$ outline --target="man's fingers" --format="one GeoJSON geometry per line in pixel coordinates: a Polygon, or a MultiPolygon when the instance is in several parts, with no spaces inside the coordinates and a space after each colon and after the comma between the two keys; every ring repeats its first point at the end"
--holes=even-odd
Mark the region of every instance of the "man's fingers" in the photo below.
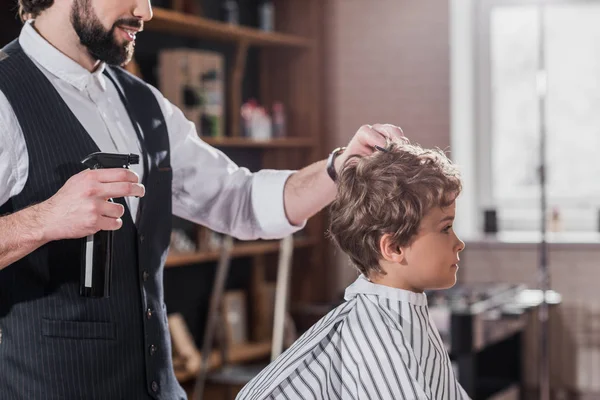
{"type": "Polygon", "coordinates": [[[360,127],[350,144],[352,147],[352,154],[370,155],[375,149],[387,149],[389,142],[399,142],[406,143],[407,139],[403,135],[402,129],[396,126],[389,124],[377,124],[373,125],[364,125],[360,127]]]}
{"type": "Polygon", "coordinates": [[[403,131],[400,127],[389,124],[374,124],[372,128],[392,141],[400,139],[401,140],[405,140],[403,131]]]}
{"type": "Polygon", "coordinates": [[[124,205],[122,205],[118,203],[104,202],[101,206],[100,213],[101,211],[102,216],[111,218],[115,219],[120,218],[123,216],[125,210],[123,206],[124,205]]]}
{"type": "Polygon", "coordinates": [[[122,182],[115,182],[111,183],[107,183],[101,184],[98,193],[98,197],[101,197],[105,199],[111,198],[130,197],[130,196],[143,197],[145,194],[145,189],[144,185],[138,183],[122,182]]]}
{"type": "Polygon", "coordinates": [[[363,125],[359,130],[359,138],[362,138],[361,142],[369,148],[373,148],[375,146],[386,147],[388,135],[384,131],[383,133],[375,129],[374,130],[374,126],[367,125],[363,125]]]}
{"type": "Polygon", "coordinates": [[[88,173],[92,175],[94,179],[100,182],[105,183],[120,182],[139,183],[139,176],[133,171],[128,169],[122,168],[108,168],[110,169],[105,169],[89,170],[88,173]]]}
{"type": "Polygon", "coordinates": [[[113,231],[117,230],[121,228],[123,222],[122,222],[121,218],[100,217],[98,221],[98,228],[101,230],[109,231],[113,231]]]}

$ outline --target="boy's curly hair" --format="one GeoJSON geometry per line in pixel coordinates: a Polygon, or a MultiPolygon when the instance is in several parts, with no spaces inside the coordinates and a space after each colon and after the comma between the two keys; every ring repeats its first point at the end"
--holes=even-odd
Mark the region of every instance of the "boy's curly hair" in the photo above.
{"type": "Polygon", "coordinates": [[[381,257],[379,243],[382,236],[387,233],[391,234],[396,246],[409,246],[416,236],[422,219],[433,208],[450,206],[462,189],[459,171],[440,149],[426,149],[406,142],[391,142],[384,151],[376,151],[368,156],[354,156],[348,159],[339,176],[337,196],[330,208],[330,218],[329,235],[342,251],[348,254],[355,267],[367,277],[374,273],[384,273],[379,264],[381,257]]]}
{"type": "Polygon", "coordinates": [[[35,18],[41,14],[45,10],[53,5],[54,0],[18,0],[19,10],[19,16],[23,22],[29,18],[35,18]]]}

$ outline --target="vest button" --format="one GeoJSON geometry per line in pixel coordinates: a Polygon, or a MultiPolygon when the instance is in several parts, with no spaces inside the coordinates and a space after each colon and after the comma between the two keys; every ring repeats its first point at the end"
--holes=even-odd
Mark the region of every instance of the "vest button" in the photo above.
{"type": "Polygon", "coordinates": [[[147,270],[144,270],[142,274],[142,277],[144,282],[148,280],[149,276],[149,274],[147,270]]]}
{"type": "Polygon", "coordinates": [[[145,238],[144,235],[140,235],[139,240],[140,238],[140,242],[143,242],[145,238]]]}
{"type": "Polygon", "coordinates": [[[151,319],[152,315],[152,311],[149,307],[146,312],[146,315],[147,319],[151,319]]]}
{"type": "Polygon", "coordinates": [[[156,353],[157,349],[158,348],[154,345],[151,345],[149,349],[150,355],[152,356],[156,353]]]}
{"type": "Polygon", "coordinates": [[[156,381],[152,381],[151,386],[151,388],[153,392],[157,392],[159,388],[159,386],[157,382],[156,381]]]}

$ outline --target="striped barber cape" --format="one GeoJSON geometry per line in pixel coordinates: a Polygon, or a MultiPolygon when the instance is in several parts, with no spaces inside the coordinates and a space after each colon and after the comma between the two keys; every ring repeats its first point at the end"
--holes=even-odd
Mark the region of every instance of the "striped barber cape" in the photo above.
{"type": "Polygon", "coordinates": [[[297,340],[293,345],[245,386],[235,400],[291,399],[370,399],[427,399],[460,400],[469,398],[456,379],[449,357],[437,330],[429,315],[426,295],[375,284],[360,276],[345,292],[345,302],[326,315],[297,340]]]}

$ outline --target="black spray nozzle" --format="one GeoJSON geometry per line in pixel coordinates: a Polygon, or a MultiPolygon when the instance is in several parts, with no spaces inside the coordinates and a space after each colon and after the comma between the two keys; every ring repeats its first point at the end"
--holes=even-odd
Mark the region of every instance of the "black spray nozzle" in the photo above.
{"type": "Polygon", "coordinates": [[[82,162],[86,166],[91,169],[112,168],[127,168],[130,164],[139,164],[139,155],[135,154],[118,154],[110,153],[96,152],[87,156],[82,162]]]}

